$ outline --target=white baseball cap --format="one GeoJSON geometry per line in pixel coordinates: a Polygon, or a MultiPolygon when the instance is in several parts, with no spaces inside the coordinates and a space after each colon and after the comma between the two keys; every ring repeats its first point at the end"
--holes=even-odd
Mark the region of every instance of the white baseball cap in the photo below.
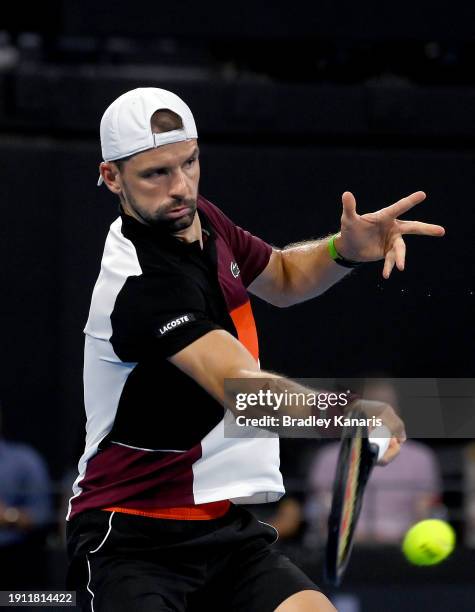
{"type": "MultiPolygon", "coordinates": [[[[195,122],[190,109],[176,94],[163,89],[150,87],[131,90],[121,95],[107,108],[102,117],[100,125],[100,135],[103,161],[112,161],[127,157],[146,150],[168,144],[194,139],[198,137],[195,122]],[[152,133],[151,118],[156,111],[166,109],[172,111],[182,119],[183,128],[161,133],[152,133]]],[[[98,181],[98,186],[104,182],[101,175],[98,181]]]]}

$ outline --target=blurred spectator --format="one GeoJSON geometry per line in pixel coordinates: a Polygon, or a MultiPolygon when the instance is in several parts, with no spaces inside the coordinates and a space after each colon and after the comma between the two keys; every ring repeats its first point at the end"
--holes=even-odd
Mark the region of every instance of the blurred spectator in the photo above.
{"type": "Polygon", "coordinates": [[[45,565],[43,557],[43,547],[45,530],[51,518],[51,505],[50,496],[51,486],[45,463],[36,451],[25,444],[7,441],[2,437],[0,404],[0,566],[2,570],[0,574],[0,590],[17,588],[29,589],[42,586],[45,565]]]}
{"type": "MultiPolygon", "coordinates": [[[[400,454],[392,463],[384,467],[377,467],[373,472],[367,487],[355,536],[358,541],[385,543],[399,543],[407,530],[413,523],[431,516],[438,505],[441,494],[441,480],[435,455],[430,448],[419,442],[408,440],[404,445],[400,454]]],[[[327,445],[318,453],[310,473],[310,487],[312,494],[306,509],[307,519],[317,531],[317,536],[324,537],[331,500],[333,483],[340,443],[335,442],[327,445]]]]}
{"type": "MultiPolygon", "coordinates": [[[[442,490],[440,469],[435,453],[427,445],[409,439],[403,446],[400,455],[386,467],[377,467],[373,472],[367,487],[355,536],[356,540],[372,543],[399,543],[407,530],[414,522],[433,516],[443,514],[443,508],[440,504],[442,490]]],[[[307,502],[305,514],[310,528],[305,542],[311,546],[326,538],[326,525],[331,502],[333,483],[339,450],[339,442],[334,442],[327,445],[318,451],[309,473],[309,488],[311,493],[307,502]]],[[[378,380],[365,387],[364,398],[389,402],[397,410],[397,401],[393,387],[384,381],[378,380]]]]}
{"type": "Polygon", "coordinates": [[[465,542],[468,547],[475,548],[475,442],[470,442],[464,450],[464,466],[463,471],[464,493],[464,508],[465,530],[465,542]]]}

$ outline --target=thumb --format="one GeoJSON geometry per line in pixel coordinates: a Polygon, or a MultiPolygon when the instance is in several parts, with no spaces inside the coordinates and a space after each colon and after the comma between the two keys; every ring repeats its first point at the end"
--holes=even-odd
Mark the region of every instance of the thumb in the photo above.
{"type": "Polygon", "coordinates": [[[349,217],[352,217],[356,215],[356,201],[354,196],[350,191],[345,191],[342,195],[343,212],[349,217]]]}

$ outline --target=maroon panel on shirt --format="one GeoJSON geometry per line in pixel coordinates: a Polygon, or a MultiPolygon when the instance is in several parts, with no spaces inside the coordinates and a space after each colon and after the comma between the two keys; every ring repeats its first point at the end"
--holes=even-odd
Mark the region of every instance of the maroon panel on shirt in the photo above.
{"type": "MultiPolygon", "coordinates": [[[[240,271],[240,277],[245,287],[248,287],[252,282],[264,269],[268,263],[272,252],[272,247],[260,238],[234,224],[221,210],[201,196],[198,197],[198,206],[203,210],[222,239],[223,243],[230,248],[234,259],[238,266],[240,271]]],[[[242,304],[234,304],[233,308],[240,305],[242,304]]]]}
{"type": "Polygon", "coordinates": [[[85,510],[117,506],[145,511],[155,508],[180,506],[194,503],[193,490],[193,475],[192,466],[201,457],[202,451],[200,444],[183,453],[138,450],[112,443],[89,460],[84,479],[79,483],[82,493],[71,501],[71,517],[85,510]]]}
{"type": "Polygon", "coordinates": [[[218,270],[218,279],[227,305],[228,311],[232,319],[240,341],[246,347],[257,361],[259,357],[259,353],[257,332],[250,302],[246,287],[259,275],[266,266],[272,253],[272,247],[262,240],[237,226],[215,206],[200,196],[198,202],[199,209],[203,211],[215,229],[218,270]]]}

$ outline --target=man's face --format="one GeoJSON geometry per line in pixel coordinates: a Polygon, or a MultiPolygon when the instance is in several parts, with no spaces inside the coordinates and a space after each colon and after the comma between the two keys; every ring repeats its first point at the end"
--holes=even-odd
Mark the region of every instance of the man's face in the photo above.
{"type": "Polygon", "coordinates": [[[144,223],[162,228],[170,233],[176,233],[189,227],[193,222],[196,211],[200,170],[198,157],[199,151],[196,139],[187,141],[165,145],[138,154],[122,164],[118,180],[120,181],[122,205],[127,213],[144,223]]]}

